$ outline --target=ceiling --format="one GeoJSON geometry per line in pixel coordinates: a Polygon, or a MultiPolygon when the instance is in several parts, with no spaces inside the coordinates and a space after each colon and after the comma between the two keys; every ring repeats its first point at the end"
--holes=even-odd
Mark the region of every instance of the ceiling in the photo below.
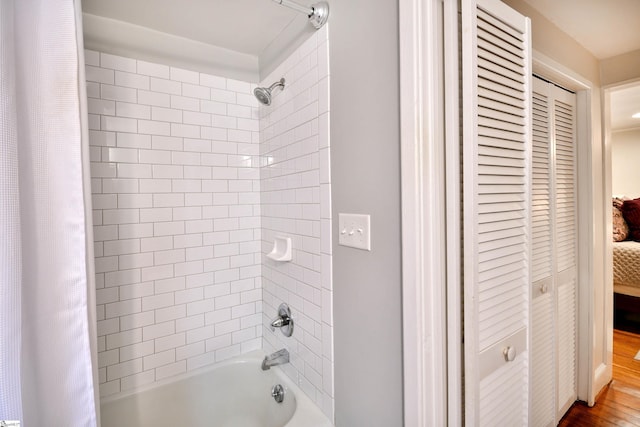
{"type": "MultiPolygon", "coordinates": [[[[270,0],[82,0],[83,12],[118,20],[252,55],[259,55],[274,38],[299,14],[270,0]]],[[[573,38],[600,60],[631,51],[640,49],[640,32],[637,27],[640,22],[640,0],[523,0],[573,38]]],[[[295,0],[301,4],[309,6],[316,0],[295,0]]]]}
{"type": "MultiPolygon", "coordinates": [[[[82,0],[82,12],[122,21],[140,26],[247,54],[257,56],[300,14],[270,0],[82,0]]],[[[298,4],[309,5],[315,2],[311,0],[297,0],[298,4]]]]}
{"type": "MultiPolygon", "coordinates": [[[[640,0],[523,0],[561,29],[600,60],[640,49],[640,0]]],[[[611,96],[611,129],[615,131],[640,127],[640,119],[631,118],[633,114],[640,112],[640,85],[612,91],[611,96]]]]}
{"type": "Polygon", "coordinates": [[[588,50],[598,59],[603,59],[640,49],[640,1],[636,0],[523,0],[588,50]]]}
{"type": "Polygon", "coordinates": [[[617,90],[611,92],[611,130],[635,129],[640,128],[640,119],[632,118],[632,114],[640,113],[640,85],[633,86],[617,90]]]}
{"type": "MultiPolygon", "coordinates": [[[[82,0],[83,12],[117,20],[251,55],[259,56],[269,45],[300,13],[268,0],[82,0]]],[[[523,0],[565,32],[599,59],[605,58],[640,49],[640,0],[523,0]]],[[[640,111],[640,88],[628,88],[612,93],[612,130],[640,126],[640,119],[631,119],[630,115],[640,111]]],[[[295,0],[300,4],[309,6],[317,0],[295,0]]]]}

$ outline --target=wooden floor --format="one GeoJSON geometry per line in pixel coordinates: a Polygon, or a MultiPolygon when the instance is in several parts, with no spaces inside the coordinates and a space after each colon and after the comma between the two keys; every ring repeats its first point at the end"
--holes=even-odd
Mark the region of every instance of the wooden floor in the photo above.
{"type": "Polygon", "coordinates": [[[634,356],[640,349],[640,335],[614,329],[613,375],[613,379],[609,386],[602,391],[598,397],[595,405],[592,409],[580,402],[575,403],[558,425],[560,426],[589,426],[640,426],[640,361],[634,360],[634,356]]]}

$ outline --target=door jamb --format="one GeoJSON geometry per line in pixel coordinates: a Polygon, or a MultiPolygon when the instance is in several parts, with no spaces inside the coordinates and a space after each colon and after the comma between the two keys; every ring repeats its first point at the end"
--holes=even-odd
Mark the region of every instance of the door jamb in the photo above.
{"type": "Polygon", "coordinates": [[[403,371],[404,383],[404,425],[447,425],[447,407],[446,298],[445,289],[446,272],[444,163],[445,159],[443,140],[444,130],[442,82],[442,34],[434,29],[441,28],[442,0],[399,0],[400,69],[402,236],[403,371]]]}
{"type": "MultiPolygon", "coordinates": [[[[603,152],[604,196],[604,200],[611,200],[613,196],[612,183],[612,158],[611,154],[612,148],[611,115],[611,92],[615,90],[640,84],[640,79],[637,78],[621,82],[610,84],[602,87],[602,107],[603,127],[602,131],[603,141],[603,152]]],[[[605,325],[605,350],[609,360],[612,360],[613,344],[613,279],[613,244],[611,238],[605,238],[606,243],[604,256],[605,264],[605,277],[610,279],[605,282],[604,295],[608,300],[608,306],[612,312],[606,313],[608,322],[605,325]]],[[[604,219],[604,228],[606,232],[605,236],[612,236],[612,214],[610,209],[605,210],[606,215],[604,219]]],[[[609,382],[602,379],[603,387],[609,382]]],[[[612,379],[610,374],[608,380],[612,379]]]]}

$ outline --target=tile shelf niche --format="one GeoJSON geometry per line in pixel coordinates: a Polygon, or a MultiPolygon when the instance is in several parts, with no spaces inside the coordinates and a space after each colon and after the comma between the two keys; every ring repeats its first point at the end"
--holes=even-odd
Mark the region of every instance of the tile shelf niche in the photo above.
{"type": "Polygon", "coordinates": [[[292,251],[291,238],[287,237],[277,236],[274,239],[274,244],[273,248],[271,252],[267,254],[267,257],[273,260],[281,262],[287,262],[292,260],[292,251]]]}

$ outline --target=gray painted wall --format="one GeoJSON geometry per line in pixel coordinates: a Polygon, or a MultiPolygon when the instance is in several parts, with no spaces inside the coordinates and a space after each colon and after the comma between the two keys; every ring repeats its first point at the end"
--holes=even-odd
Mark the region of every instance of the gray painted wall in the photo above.
{"type": "Polygon", "coordinates": [[[337,427],[378,426],[395,427],[403,424],[402,377],[400,175],[398,41],[398,3],[386,0],[332,0],[329,24],[331,143],[334,291],[335,418],[337,427]],[[368,252],[337,245],[338,213],[355,213],[370,214],[372,227],[372,251],[368,252]]]}

